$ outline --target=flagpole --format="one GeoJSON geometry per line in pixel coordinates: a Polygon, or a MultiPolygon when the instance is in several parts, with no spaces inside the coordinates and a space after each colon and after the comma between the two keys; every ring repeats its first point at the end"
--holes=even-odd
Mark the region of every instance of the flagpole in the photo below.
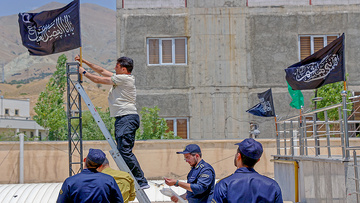
{"type": "MultiPolygon", "coordinates": [[[[80,45],[80,65],[82,68],[82,48],[80,45]]],[[[80,75],[80,80],[82,83],[83,79],[83,75],[79,73],[80,75]]]]}
{"type": "Polygon", "coordinates": [[[344,91],[347,91],[346,82],[346,71],[345,66],[346,68],[345,63],[345,35],[343,32],[344,38],[342,40],[343,48],[344,46],[343,57],[343,62],[342,60],[343,64],[344,78],[343,77],[344,81],[344,91]]]}
{"type": "Polygon", "coordinates": [[[304,155],[304,147],[303,149],[304,145],[303,140],[305,135],[303,134],[304,130],[303,132],[303,128],[302,124],[303,126],[302,119],[303,119],[302,116],[302,108],[300,108],[300,117],[299,115],[300,122],[299,127],[300,135],[299,139],[300,149],[300,155],[304,155]]]}
{"type": "Polygon", "coordinates": [[[275,114],[274,118],[275,122],[276,132],[277,138],[278,136],[278,132],[277,119],[275,114]]]}

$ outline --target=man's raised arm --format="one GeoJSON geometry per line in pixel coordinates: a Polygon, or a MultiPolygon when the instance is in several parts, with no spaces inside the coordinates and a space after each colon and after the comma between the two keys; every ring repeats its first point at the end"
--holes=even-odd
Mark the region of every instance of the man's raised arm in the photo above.
{"type": "MultiPolygon", "coordinates": [[[[105,77],[110,77],[114,74],[113,73],[109,71],[98,65],[92,63],[84,59],[82,59],[82,62],[86,64],[88,66],[94,71],[99,74],[105,77]]],[[[75,58],[76,61],[80,61],[80,57],[78,54],[75,58]]]]}

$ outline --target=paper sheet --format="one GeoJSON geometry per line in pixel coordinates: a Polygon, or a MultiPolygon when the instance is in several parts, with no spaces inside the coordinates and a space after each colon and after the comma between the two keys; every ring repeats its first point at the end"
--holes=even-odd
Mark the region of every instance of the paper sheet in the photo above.
{"type": "Polygon", "coordinates": [[[178,203],[186,203],[186,201],[182,198],[175,192],[170,188],[164,188],[159,191],[164,195],[169,197],[176,196],[178,199],[178,203]]]}

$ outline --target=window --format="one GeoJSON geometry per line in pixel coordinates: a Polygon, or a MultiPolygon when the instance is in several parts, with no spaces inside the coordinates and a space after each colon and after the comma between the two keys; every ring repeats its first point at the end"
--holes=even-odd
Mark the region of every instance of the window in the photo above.
{"type": "Polygon", "coordinates": [[[15,109],[15,116],[19,116],[19,110],[17,109],[15,109]]]}
{"type": "Polygon", "coordinates": [[[327,45],[340,36],[338,35],[300,35],[299,38],[299,59],[302,60],[319,50],[327,45]]]}
{"type": "Polygon", "coordinates": [[[5,109],[5,115],[9,115],[9,109],[5,109]]]}
{"type": "Polygon", "coordinates": [[[168,132],[169,131],[173,131],[175,136],[178,136],[182,138],[183,139],[188,139],[189,129],[189,122],[188,118],[165,118],[166,121],[169,128],[168,132]]]}
{"type": "Polygon", "coordinates": [[[30,137],[33,138],[34,136],[34,134],[31,130],[30,135],[30,137]]]}
{"type": "Polygon", "coordinates": [[[147,59],[148,65],[186,65],[187,63],[187,38],[183,37],[184,38],[148,38],[147,41],[147,59]]]}

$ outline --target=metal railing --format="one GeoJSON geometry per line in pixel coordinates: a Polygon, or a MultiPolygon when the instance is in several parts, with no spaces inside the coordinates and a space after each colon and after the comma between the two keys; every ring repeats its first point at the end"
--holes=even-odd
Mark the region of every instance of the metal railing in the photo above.
{"type": "Polygon", "coordinates": [[[346,1],[332,0],[322,1],[304,0],[247,0],[246,2],[246,6],[248,7],[252,7],[271,6],[307,6],[307,5],[311,6],[312,5],[316,6],[321,5],[348,5],[359,4],[359,1],[346,1]]]}
{"type": "Polygon", "coordinates": [[[351,166],[352,166],[354,170],[354,174],[353,176],[349,176],[348,179],[353,180],[355,185],[355,191],[351,190],[350,192],[349,190],[349,195],[356,195],[356,202],[360,202],[360,193],[359,176],[359,168],[360,166],[359,159],[357,151],[359,151],[360,149],[360,147],[350,147],[349,150],[353,152],[352,153],[353,162],[348,165],[351,166]]]}
{"type": "MultiPolygon", "coordinates": [[[[360,134],[360,121],[356,120],[349,120],[350,117],[354,117],[352,113],[348,118],[348,112],[346,100],[346,93],[342,91],[342,102],[338,104],[316,110],[286,119],[280,120],[276,122],[277,128],[277,159],[295,158],[316,160],[314,159],[326,159],[326,161],[337,161],[346,162],[346,167],[353,167],[353,171],[346,176],[349,181],[349,184],[355,184],[354,187],[350,187],[349,195],[356,195],[356,202],[360,202],[360,186],[359,171],[360,163],[358,163],[360,156],[358,157],[360,146],[351,146],[349,137],[358,137],[360,134]],[[329,120],[329,111],[335,109],[336,109],[338,116],[338,120],[329,120]],[[324,115],[322,120],[318,120],[318,116],[320,113],[324,115]]],[[[356,139],[351,140],[356,141],[356,139]]]]}
{"type": "Polygon", "coordinates": [[[350,158],[349,145],[350,147],[349,137],[356,137],[360,132],[359,130],[360,126],[360,121],[354,120],[348,120],[348,111],[346,101],[346,93],[342,92],[343,99],[342,103],[319,109],[289,118],[277,121],[276,123],[277,127],[277,156],[296,156],[338,159],[345,161],[350,158]],[[337,111],[338,116],[338,120],[329,120],[329,111],[334,109],[337,111]],[[324,120],[318,120],[318,114],[324,114],[324,120]]]}

